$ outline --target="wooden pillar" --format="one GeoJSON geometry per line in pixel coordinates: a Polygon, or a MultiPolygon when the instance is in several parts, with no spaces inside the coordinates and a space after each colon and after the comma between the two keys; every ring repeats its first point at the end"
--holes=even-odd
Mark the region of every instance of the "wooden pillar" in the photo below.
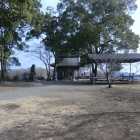
{"type": "Polygon", "coordinates": [[[134,74],[132,74],[131,67],[131,61],[130,64],[130,77],[132,81],[132,84],[134,84],[134,74]]]}
{"type": "Polygon", "coordinates": [[[80,70],[78,68],[78,80],[80,76],[80,70]]]}
{"type": "Polygon", "coordinates": [[[73,70],[73,81],[76,81],[75,77],[76,75],[75,74],[75,70],[73,70]]]}
{"type": "Polygon", "coordinates": [[[58,81],[57,76],[58,76],[57,69],[57,65],[55,65],[55,76],[54,74],[55,78],[55,81],[58,81]]]}

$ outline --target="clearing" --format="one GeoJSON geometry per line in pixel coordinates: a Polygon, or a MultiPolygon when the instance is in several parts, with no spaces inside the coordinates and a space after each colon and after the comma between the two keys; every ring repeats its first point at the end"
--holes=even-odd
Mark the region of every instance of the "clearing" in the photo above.
{"type": "Polygon", "coordinates": [[[109,89],[106,85],[90,85],[82,83],[76,84],[73,83],[67,84],[57,82],[45,82],[37,87],[37,84],[33,86],[34,85],[17,86],[17,84],[4,86],[0,87],[0,95],[5,94],[8,98],[8,95],[14,92],[18,95],[27,92],[25,97],[10,99],[12,100],[0,100],[0,140],[139,140],[140,136],[140,84],[133,84],[113,85],[113,88],[109,89]]]}

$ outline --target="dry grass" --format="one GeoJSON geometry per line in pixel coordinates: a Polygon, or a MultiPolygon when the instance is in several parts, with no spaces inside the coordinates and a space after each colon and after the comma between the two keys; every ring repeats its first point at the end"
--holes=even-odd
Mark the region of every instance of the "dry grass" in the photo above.
{"type": "MultiPolygon", "coordinates": [[[[109,89],[105,86],[90,86],[84,85],[82,86],[56,86],[51,89],[53,90],[43,96],[39,96],[37,97],[33,96],[26,98],[17,100],[5,101],[0,101],[0,140],[14,140],[18,139],[23,140],[68,140],[79,140],[83,139],[92,140],[120,140],[124,139],[129,140],[139,140],[140,134],[140,85],[114,85],[112,89],[109,89]]],[[[13,90],[17,90],[14,87],[13,90]]]]}
{"type": "MultiPolygon", "coordinates": [[[[57,116],[65,115],[67,116],[74,115],[78,115],[84,113],[82,110],[80,110],[78,106],[74,105],[54,106],[50,106],[49,104],[55,101],[59,101],[57,99],[51,98],[35,97],[32,97],[23,99],[17,100],[11,101],[1,101],[0,104],[0,127],[0,131],[2,134],[5,130],[6,133],[7,131],[19,128],[26,127],[30,124],[29,128],[25,128],[28,132],[28,129],[30,129],[30,126],[37,127],[41,127],[41,130],[43,127],[47,127],[49,128],[53,126],[53,127],[57,127],[61,124],[59,124],[59,120],[57,120],[57,116]]],[[[33,135],[33,131],[30,138],[35,137],[36,137],[41,134],[42,136],[42,132],[40,129],[40,133],[35,136],[31,136],[33,135]]],[[[34,128],[35,132],[37,128],[34,128]]],[[[26,139],[27,139],[26,135],[25,138],[26,139]]]]}
{"type": "MultiPolygon", "coordinates": [[[[57,101],[57,99],[51,98],[35,97],[32,97],[28,98],[22,99],[15,101],[1,101],[0,104],[0,125],[1,123],[0,129],[1,131],[6,130],[13,127],[19,123],[19,122],[26,123],[33,119],[38,120],[44,120],[46,115],[67,115],[71,114],[72,115],[76,115],[80,113],[85,113],[83,111],[79,110],[78,106],[74,105],[68,106],[69,105],[61,106],[50,106],[49,103],[52,102],[57,101]],[[44,107],[48,109],[47,110],[43,109],[44,107]]],[[[51,116],[49,120],[49,121],[52,120],[51,116]]]]}

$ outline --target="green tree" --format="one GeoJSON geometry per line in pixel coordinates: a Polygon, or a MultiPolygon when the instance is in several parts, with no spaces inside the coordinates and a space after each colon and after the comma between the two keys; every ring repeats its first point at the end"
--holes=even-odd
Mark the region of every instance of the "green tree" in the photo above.
{"type": "Polygon", "coordinates": [[[27,39],[37,38],[41,38],[41,42],[45,45],[46,52],[51,52],[53,55],[55,61],[54,64],[54,79],[55,79],[57,64],[63,59],[59,57],[66,55],[65,56],[69,55],[68,54],[68,48],[65,47],[67,40],[64,33],[63,28],[61,28],[59,20],[59,17],[54,14],[56,14],[53,8],[51,7],[47,7],[47,11],[45,15],[44,14],[44,19],[42,24],[41,31],[35,32],[36,29],[35,28],[28,33],[26,39],[29,40],[27,39]]]}
{"type": "MultiPolygon", "coordinates": [[[[55,79],[57,64],[63,59],[59,58],[62,56],[66,56],[68,55],[68,51],[65,45],[67,41],[65,37],[65,35],[63,31],[63,27],[62,29],[61,26],[60,26],[58,17],[57,17],[53,15],[49,12],[47,12],[45,16],[42,28],[42,33],[44,34],[44,38],[42,39],[42,43],[43,42],[45,46],[47,51],[52,52],[53,55],[55,60],[54,67],[54,77],[55,79]]],[[[50,9],[49,10],[50,12],[50,9]]]]}
{"type": "MultiPolygon", "coordinates": [[[[25,38],[27,31],[28,31],[34,28],[36,29],[35,32],[38,32],[41,28],[40,23],[43,18],[43,14],[40,11],[41,3],[40,5],[40,0],[1,0],[0,5],[1,5],[0,12],[0,48],[1,56],[0,54],[1,68],[1,77],[2,81],[6,81],[5,80],[6,67],[8,59],[13,51],[13,49],[22,50],[26,47],[25,38]]],[[[15,57],[12,59],[15,60],[15,57]]],[[[16,61],[17,63],[17,58],[16,61]]]]}
{"type": "MultiPolygon", "coordinates": [[[[79,52],[83,52],[84,57],[87,53],[94,53],[98,54],[101,53],[124,52],[129,52],[134,51],[138,48],[139,40],[140,40],[139,36],[134,33],[131,29],[132,24],[133,25],[134,21],[131,17],[131,14],[135,11],[137,7],[135,3],[137,1],[135,0],[120,0],[122,1],[114,0],[61,0],[57,7],[59,9],[57,9],[59,13],[59,24],[61,24],[61,28],[63,29],[66,39],[67,37],[67,41],[66,45],[67,47],[71,46],[72,53],[76,51],[79,52]]],[[[93,66],[93,70],[96,76],[97,69],[97,65],[96,63],[94,68],[93,66]]]]}
{"type": "MultiPolygon", "coordinates": [[[[135,21],[131,18],[131,14],[135,11],[137,7],[135,4],[135,0],[124,0],[120,1],[116,0],[60,0],[60,2],[57,6],[57,14],[53,14],[53,9],[51,8],[47,11],[43,21],[42,28],[41,32],[37,34],[36,38],[43,33],[44,35],[42,41],[45,45],[47,50],[52,52],[55,58],[55,69],[58,62],[62,60],[58,60],[60,55],[71,55],[76,54],[81,55],[83,59],[82,59],[84,63],[90,63],[87,60],[88,53],[93,53],[97,54],[101,53],[105,53],[126,52],[134,51],[138,48],[139,40],[140,40],[139,36],[132,32],[131,27],[135,21]]],[[[93,71],[96,77],[97,69],[97,62],[94,66],[92,63],[93,71]]],[[[30,32],[33,33],[31,37],[35,36],[34,32],[30,32]]]]}

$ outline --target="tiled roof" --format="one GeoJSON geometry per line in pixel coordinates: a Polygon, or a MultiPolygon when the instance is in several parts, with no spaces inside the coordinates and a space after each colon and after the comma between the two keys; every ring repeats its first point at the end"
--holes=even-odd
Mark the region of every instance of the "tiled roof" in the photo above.
{"type": "MultiPolygon", "coordinates": [[[[80,57],[74,57],[76,58],[72,57],[67,57],[69,58],[63,58],[61,62],[58,64],[56,65],[59,66],[79,66],[80,61],[80,57]]],[[[54,66],[54,64],[51,64],[51,66],[54,66]]]]}

